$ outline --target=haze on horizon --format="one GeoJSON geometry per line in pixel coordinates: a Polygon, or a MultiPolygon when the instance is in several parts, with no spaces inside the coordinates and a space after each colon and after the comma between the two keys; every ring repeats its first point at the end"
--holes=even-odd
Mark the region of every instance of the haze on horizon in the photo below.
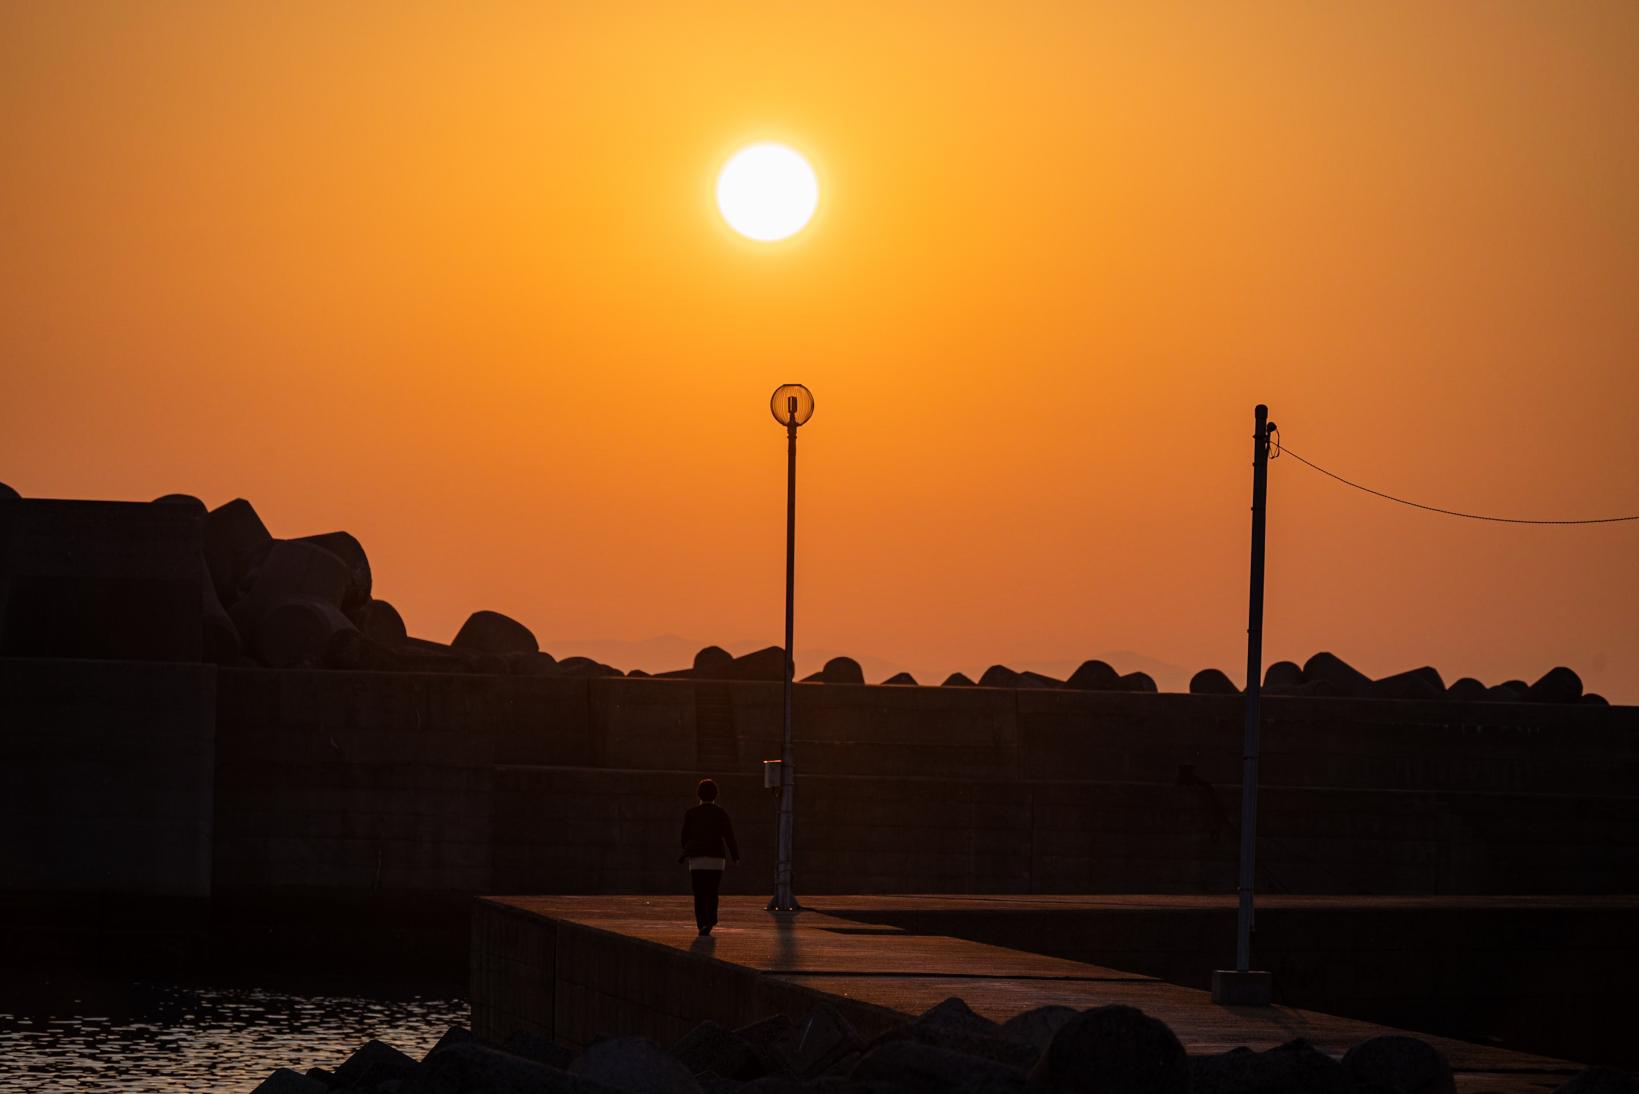
{"type": "MultiPolygon", "coordinates": [[[[669,7],[15,4],[1,9],[0,478],[28,496],[251,498],[276,536],[346,528],[368,547],[379,587],[420,635],[447,640],[476,607],[518,616],[556,653],[567,638],[781,640],[783,439],[765,406],[777,383],[806,382],[819,405],[801,440],[798,646],[876,656],[935,683],[955,667],[1080,658],[1115,648],[1242,677],[1251,406],[1264,401],[1292,449],[1370,485],[1434,504],[1505,515],[1571,517],[1639,512],[1639,5],[1040,5],[1003,15],[991,5],[717,5],[709,16],[669,7]],[[820,212],[799,236],[771,248],[735,236],[713,209],[713,178],[733,149],[764,138],[798,147],[820,174],[820,212]]],[[[1424,664],[1493,683],[1567,663],[1612,700],[1639,703],[1638,527],[1526,528],[1465,522],[1388,505],[1283,460],[1272,467],[1266,661],[1331,649],[1375,676],[1424,664]]]]}

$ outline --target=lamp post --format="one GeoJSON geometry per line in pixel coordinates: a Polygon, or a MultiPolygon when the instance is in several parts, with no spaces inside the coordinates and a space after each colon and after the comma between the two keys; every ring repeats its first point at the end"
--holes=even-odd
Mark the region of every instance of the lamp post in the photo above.
{"type": "Polygon", "coordinates": [[[786,427],[788,448],[785,590],[783,707],[783,738],[775,893],[767,908],[776,912],[795,912],[801,910],[793,894],[792,873],[794,810],[794,783],[792,717],[794,667],[793,643],[796,476],[796,445],[798,428],[812,417],[815,406],[813,394],[802,384],[785,384],[776,389],[771,399],[771,411],[775,419],[786,427]]]}

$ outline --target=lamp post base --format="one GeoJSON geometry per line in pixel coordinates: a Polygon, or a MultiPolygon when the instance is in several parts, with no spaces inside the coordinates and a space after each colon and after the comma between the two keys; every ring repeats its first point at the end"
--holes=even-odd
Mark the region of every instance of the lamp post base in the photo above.
{"type": "Polygon", "coordinates": [[[1269,1006],[1272,1001],[1272,974],[1266,971],[1215,970],[1212,979],[1211,999],[1214,1004],[1230,1006],[1269,1006]]]}
{"type": "Polygon", "coordinates": [[[790,899],[789,906],[781,906],[777,897],[771,898],[765,909],[776,914],[795,914],[804,910],[794,897],[790,899]]]}

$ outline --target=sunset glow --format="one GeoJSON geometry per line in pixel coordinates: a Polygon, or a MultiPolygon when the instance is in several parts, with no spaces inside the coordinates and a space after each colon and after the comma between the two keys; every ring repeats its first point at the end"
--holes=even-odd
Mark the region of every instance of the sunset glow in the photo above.
{"type": "MultiPolygon", "coordinates": [[[[1292,450],[1387,492],[1473,512],[1557,516],[1639,511],[1639,429],[1639,3],[1472,4],[778,5],[245,5],[21,3],[0,7],[0,99],[8,119],[0,194],[0,480],[31,497],[250,499],[279,537],[346,528],[367,547],[378,585],[417,635],[448,641],[473,609],[495,608],[528,623],[547,650],[658,670],[620,642],[754,649],[781,641],[786,437],[769,418],[769,391],[797,377],[825,407],[802,431],[799,672],[836,651],[931,682],[999,662],[1051,672],[1121,650],[1168,664],[1174,688],[1205,665],[1245,674],[1251,406],[1266,402],[1292,450]],[[784,243],[741,237],[717,202],[720,174],[738,150],[773,138],[812,163],[784,243]]],[[[1434,663],[1447,678],[1530,679],[1563,662],[1606,697],[1639,702],[1639,526],[1545,530],[1459,521],[1380,502],[1283,458],[1270,467],[1266,658],[1299,660],[1327,648],[1374,676],[1434,663]]]]}

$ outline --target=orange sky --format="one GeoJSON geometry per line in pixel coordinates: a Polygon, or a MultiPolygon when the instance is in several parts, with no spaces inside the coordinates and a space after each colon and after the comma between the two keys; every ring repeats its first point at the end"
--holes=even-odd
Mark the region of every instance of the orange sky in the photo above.
{"type": "MultiPolygon", "coordinates": [[[[82,4],[0,7],[0,478],[28,495],[145,499],[172,490],[253,500],[276,535],[350,529],[415,633],[447,639],[474,607],[518,615],[559,655],[585,639],[670,635],[741,645],[780,641],[784,442],[765,405],[776,383],[807,382],[819,406],[802,439],[798,645],[871,655],[936,681],[951,669],[1068,660],[1126,648],[1187,668],[1244,665],[1250,407],[1265,400],[1292,449],[1350,476],[1430,503],[1532,517],[1639,513],[1639,7],[1630,3],[1273,5],[911,5],[82,4]],[[798,146],[821,174],[821,211],[801,237],[770,247],[735,238],[712,207],[714,171],[735,147],[761,137],[798,146]]],[[[1569,664],[1608,697],[1639,702],[1639,525],[1543,529],[1457,522],[1357,495],[1288,460],[1272,469],[1267,652],[1299,659],[1327,647],[1376,675],[1425,663],[1492,682],[1569,664]]]]}

